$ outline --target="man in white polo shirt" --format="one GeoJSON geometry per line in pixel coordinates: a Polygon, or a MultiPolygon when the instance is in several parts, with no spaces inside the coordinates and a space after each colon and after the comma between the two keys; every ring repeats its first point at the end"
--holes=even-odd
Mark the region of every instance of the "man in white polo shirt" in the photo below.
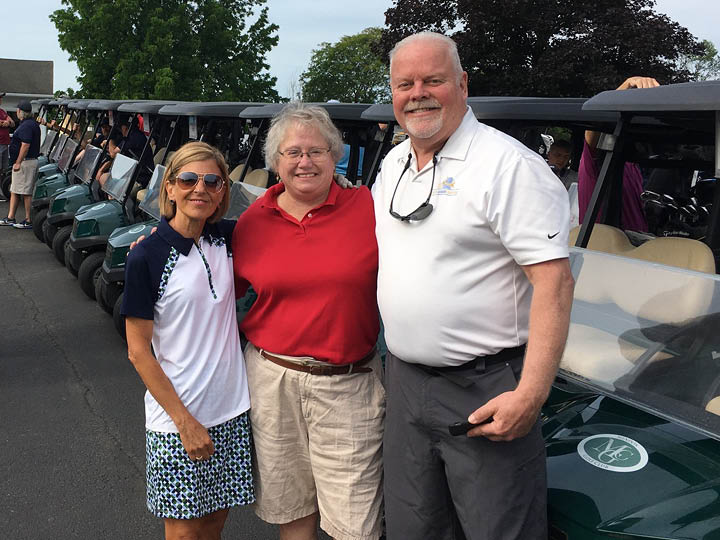
{"type": "Polygon", "coordinates": [[[395,116],[410,137],[387,155],[374,190],[379,252],[378,299],[389,350],[386,380],[388,396],[384,449],[387,538],[431,539],[528,540],[547,538],[545,456],[538,418],[540,409],[549,392],[567,336],[573,284],[567,257],[569,210],[566,189],[541,158],[511,137],[477,122],[467,104],[467,75],[462,69],[454,42],[440,34],[420,33],[399,42],[391,53],[391,83],[395,116]],[[460,428],[461,436],[450,435],[449,424],[468,421],[474,426],[460,428]]]}

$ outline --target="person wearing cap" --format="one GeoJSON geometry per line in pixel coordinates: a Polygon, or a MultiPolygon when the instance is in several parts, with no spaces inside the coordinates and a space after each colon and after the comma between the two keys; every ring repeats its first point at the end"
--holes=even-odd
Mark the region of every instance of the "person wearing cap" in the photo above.
{"type": "MultiPolygon", "coordinates": [[[[15,125],[13,120],[4,109],[0,107],[0,173],[3,173],[9,166],[9,152],[8,148],[10,143],[10,137],[9,130],[15,125]]],[[[0,105],[2,105],[2,98],[7,94],[4,92],[0,92],[0,105]]]]}
{"type": "Polygon", "coordinates": [[[13,226],[20,229],[28,229],[32,228],[29,218],[30,214],[31,201],[38,164],[37,158],[39,154],[40,144],[40,129],[32,114],[32,104],[28,101],[20,101],[16,113],[20,123],[14,132],[9,146],[10,160],[12,164],[12,178],[10,190],[11,194],[8,216],[0,221],[0,226],[13,226]],[[22,222],[16,222],[15,214],[22,198],[24,204],[25,218],[22,222]]]}

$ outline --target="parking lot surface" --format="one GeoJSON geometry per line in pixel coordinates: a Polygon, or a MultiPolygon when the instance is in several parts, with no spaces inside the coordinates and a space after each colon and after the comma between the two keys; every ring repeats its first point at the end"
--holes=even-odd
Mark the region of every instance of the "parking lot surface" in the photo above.
{"type": "MultiPolygon", "coordinates": [[[[157,539],[163,537],[162,521],[150,515],[145,507],[143,385],[127,358],[125,344],[115,331],[111,317],[85,296],[72,275],[54,259],[52,252],[29,231],[0,226],[0,422],[0,538],[5,540],[46,539],[157,539]]],[[[223,539],[268,539],[278,537],[275,528],[262,523],[249,508],[231,510],[223,539]]],[[[0,202],[0,217],[7,216],[8,202],[0,202]]]]}

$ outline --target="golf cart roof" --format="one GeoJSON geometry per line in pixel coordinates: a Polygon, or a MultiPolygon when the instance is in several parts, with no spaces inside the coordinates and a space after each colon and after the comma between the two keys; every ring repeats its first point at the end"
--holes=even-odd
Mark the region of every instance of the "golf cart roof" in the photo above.
{"type": "Polygon", "coordinates": [[[68,103],[68,108],[76,110],[87,110],[89,105],[95,100],[87,99],[81,99],[79,100],[73,100],[68,103]]]}
{"type": "Polygon", "coordinates": [[[266,104],[261,103],[245,102],[229,102],[197,102],[175,103],[167,105],[160,109],[158,114],[167,115],[195,116],[208,117],[245,117],[241,114],[244,110],[261,107],[266,104]]]}
{"type": "Polygon", "coordinates": [[[143,100],[94,100],[86,107],[90,110],[108,110],[117,111],[122,104],[137,102],[143,100]]]}
{"type": "MultiPolygon", "coordinates": [[[[584,111],[583,106],[587,98],[558,98],[483,96],[481,97],[469,97],[467,101],[477,119],[482,121],[505,120],[518,120],[536,122],[551,122],[555,124],[586,124],[595,126],[599,124],[614,125],[618,118],[618,114],[613,112],[597,111],[584,111]]],[[[363,119],[381,122],[394,122],[395,118],[391,104],[376,104],[368,108],[362,115],[363,119]]]]}
{"type": "MultiPolygon", "coordinates": [[[[345,103],[308,103],[308,105],[315,105],[324,108],[333,120],[361,120],[363,117],[361,113],[373,105],[367,104],[345,103]]],[[[246,118],[271,118],[277,115],[288,103],[278,103],[276,104],[270,104],[250,110],[243,111],[241,115],[246,118]]]]}
{"type": "Polygon", "coordinates": [[[651,115],[658,112],[688,112],[705,115],[702,111],[715,111],[720,110],[720,81],[705,81],[674,84],[645,89],[636,89],[605,91],[587,100],[582,109],[595,111],[642,112],[651,115]]]}
{"type": "Polygon", "coordinates": [[[48,102],[48,104],[57,106],[66,105],[72,101],[75,101],[70,99],[64,98],[61,99],[54,99],[48,102]]]}
{"type": "Polygon", "coordinates": [[[141,113],[158,113],[164,106],[176,104],[178,102],[165,100],[159,100],[157,101],[147,101],[123,103],[116,109],[120,112],[141,113]]]}
{"type": "Polygon", "coordinates": [[[31,100],[31,104],[45,105],[49,104],[54,100],[50,98],[43,98],[41,99],[35,99],[31,100]]]}

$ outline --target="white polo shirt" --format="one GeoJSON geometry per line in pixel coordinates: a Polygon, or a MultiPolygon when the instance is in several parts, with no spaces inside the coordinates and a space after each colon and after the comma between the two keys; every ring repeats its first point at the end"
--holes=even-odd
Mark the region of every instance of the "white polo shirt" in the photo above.
{"type": "Polygon", "coordinates": [[[392,209],[403,216],[410,213],[427,199],[434,167],[431,160],[420,172],[408,139],[388,153],[373,189],[379,254],[378,301],[389,350],[404,361],[434,366],[457,366],[479,355],[489,355],[527,342],[529,312],[532,290],[521,266],[568,257],[569,206],[567,193],[562,183],[541,158],[512,137],[478,122],[469,107],[461,124],[438,154],[431,203],[435,207],[431,215],[423,221],[402,222],[389,215],[391,197],[410,154],[410,168],[402,175],[392,209]]]}
{"type": "MultiPolygon", "coordinates": [[[[250,401],[236,317],[231,239],[234,222],[225,220],[214,224],[207,224],[198,245],[176,232],[163,217],[157,231],[130,252],[126,265],[126,278],[122,311],[124,315],[153,320],[152,346],[157,360],[185,407],[206,428],[226,422],[249,409],[250,401]]],[[[148,390],[145,395],[146,429],[161,432],[177,432],[177,426],[148,390]]]]}

